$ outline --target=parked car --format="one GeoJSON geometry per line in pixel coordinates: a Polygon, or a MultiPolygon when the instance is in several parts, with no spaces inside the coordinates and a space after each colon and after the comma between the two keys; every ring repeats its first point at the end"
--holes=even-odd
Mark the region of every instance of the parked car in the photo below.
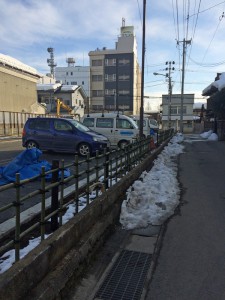
{"type": "MultiPolygon", "coordinates": [[[[159,126],[156,120],[148,116],[145,116],[144,114],[143,121],[143,133],[146,137],[155,133],[159,130],[159,126]]],[[[137,123],[138,127],[140,126],[140,116],[138,115],[132,115],[133,120],[137,123]]]]}
{"type": "Polygon", "coordinates": [[[60,152],[77,153],[83,156],[87,155],[88,153],[92,154],[96,152],[97,150],[101,151],[106,147],[110,146],[109,140],[103,135],[93,131],[84,125],[77,121],[72,119],[58,118],[54,117],[52,118],[39,117],[35,118],[29,118],[26,122],[23,130],[22,139],[22,143],[23,147],[30,148],[36,147],[42,150],[51,150],[56,152],[60,152]]]}
{"type": "Polygon", "coordinates": [[[137,125],[134,120],[127,116],[122,114],[116,113],[90,113],[89,115],[85,114],[81,119],[82,123],[95,131],[105,135],[109,140],[112,147],[122,147],[137,139],[139,135],[139,130],[137,125]]]}

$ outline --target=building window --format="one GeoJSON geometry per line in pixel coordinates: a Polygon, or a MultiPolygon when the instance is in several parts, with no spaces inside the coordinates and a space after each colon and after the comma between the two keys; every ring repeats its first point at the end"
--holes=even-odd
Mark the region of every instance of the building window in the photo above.
{"type": "Polygon", "coordinates": [[[129,65],[130,64],[130,60],[128,59],[122,58],[124,59],[119,59],[119,62],[118,62],[120,66],[125,65],[129,65]]]}
{"type": "Polygon", "coordinates": [[[66,75],[68,75],[68,72],[66,72],[66,75]]]}
{"type": "Polygon", "coordinates": [[[103,95],[103,90],[92,90],[92,96],[95,97],[102,97],[103,95]]]}
{"type": "Polygon", "coordinates": [[[117,93],[120,95],[129,95],[130,93],[130,91],[128,90],[121,90],[117,93]]]}
{"type": "Polygon", "coordinates": [[[116,94],[116,90],[114,89],[106,89],[105,91],[105,95],[115,95],[116,94]]]}
{"type": "Polygon", "coordinates": [[[71,72],[71,75],[73,75],[73,72],[71,72]]]}
{"type": "Polygon", "coordinates": [[[108,66],[115,66],[116,64],[116,59],[114,58],[110,59],[105,59],[105,65],[108,66]]]}
{"type": "Polygon", "coordinates": [[[103,81],[103,75],[92,75],[92,81],[94,82],[99,81],[103,81]]]}
{"type": "Polygon", "coordinates": [[[103,66],[103,64],[102,60],[92,60],[92,66],[103,66]]]}
{"type": "MultiPolygon", "coordinates": [[[[187,106],[183,106],[183,114],[187,114],[186,107],[187,106]]],[[[181,107],[178,107],[178,113],[180,116],[181,112],[181,107]]]]}
{"type": "Polygon", "coordinates": [[[119,81],[129,81],[130,79],[130,75],[120,75],[119,77],[119,81]]]}
{"type": "Polygon", "coordinates": [[[112,81],[116,81],[116,74],[105,74],[105,81],[109,81],[108,82],[112,81]]]}
{"type": "Polygon", "coordinates": [[[84,81],[82,81],[82,85],[84,85],[84,81]]]}
{"type": "Polygon", "coordinates": [[[77,82],[76,81],[72,81],[71,84],[72,85],[77,85],[77,82]]]}
{"type": "MultiPolygon", "coordinates": [[[[181,107],[179,106],[171,106],[170,112],[171,110],[171,115],[180,115],[181,111],[181,107]]],[[[187,113],[187,109],[186,106],[183,106],[183,114],[186,114],[187,113]]]]}

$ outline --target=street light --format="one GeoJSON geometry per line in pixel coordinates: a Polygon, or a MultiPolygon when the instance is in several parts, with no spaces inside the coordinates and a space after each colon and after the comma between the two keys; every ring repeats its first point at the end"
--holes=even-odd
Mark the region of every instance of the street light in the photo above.
{"type": "Polygon", "coordinates": [[[168,77],[168,74],[164,75],[166,74],[162,74],[160,73],[155,72],[152,74],[157,75],[161,75],[167,77],[168,77]]]}
{"type": "Polygon", "coordinates": [[[168,128],[172,127],[171,126],[171,101],[172,89],[171,80],[171,76],[167,74],[166,75],[164,74],[159,73],[155,72],[152,74],[157,75],[161,75],[167,77],[169,80],[168,93],[169,97],[168,108],[168,128]]]}

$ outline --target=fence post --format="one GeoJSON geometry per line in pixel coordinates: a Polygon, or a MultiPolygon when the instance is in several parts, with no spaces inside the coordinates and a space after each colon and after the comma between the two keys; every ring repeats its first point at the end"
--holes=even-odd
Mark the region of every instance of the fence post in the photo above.
{"type": "Polygon", "coordinates": [[[20,174],[18,173],[16,173],[16,180],[15,184],[16,190],[16,200],[14,203],[14,204],[16,208],[16,220],[15,237],[15,241],[14,239],[15,247],[15,260],[16,262],[20,260],[20,208],[21,204],[20,199],[20,174]]]}
{"type": "Polygon", "coordinates": [[[87,177],[87,184],[86,193],[87,201],[86,205],[89,205],[90,199],[90,193],[89,195],[90,189],[90,152],[89,154],[88,152],[86,161],[87,163],[87,167],[86,171],[87,177]]]}
{"type": "MultiPolygon", "coordinates": [[[[96,176],[96,182],[100,181],[99,180],[99,152],[97,149],[95,158],[96,162],[95,164],[96,176]]],[[[99,193],[98,189],[96,189],[96,197],[98,197],[98,193],[99,193]]]]}
{"type": "Polygon", "coordinates": [[[79,211],[79,160],[78,155],[75,155],[75,159],[74,164],[75,168],[75,172],[74,176],[75,180],[75,212],[78,213],[79,211]]]}
{"type": "Polygon", "coordinates": [[[60,206],[59,221],[59,226],[62,226],[63,212],[63,207],[64,191],[64,160],[65,159],[61,160],[61,165],[60,169],[61,173],[60,188],[60,200],[59,202],[60,206]]]}
{"type": "MultiPolygon", "coordinates": [[[[51,212],[58,210],[59,206],[58,199],[58,186],[56,186],[52,188],[51,206],[51,212]]],[[[56,170],[52,173],[52,183],[56,183],[58,181],[59,169],[59,161],[57,160],[53,160],[52,163],[52,170],[56,170]]],[[[51,227],[52,231],[56,230],[59,226],[58,219],[58,213],[57,213],[51,217],[51,227]]]]}
{"type": "Polygon", "coordinates": [[[46,167],[42,166],[41,171],[41,240],[44,240],[45,236],[45,192],[46,194],[45,187],[45,183],[46,185],[45,178],[45,168],[46,167]]]}
{"type": "Polygon", "coordinates": [[[108,185],[109,171],[109,152],[108,154],[109,149],[108,147],[106,148],[104,148],[104,156],[105,160],[104,165],[104,179],[105,189],[108,189],[108,185]]]}

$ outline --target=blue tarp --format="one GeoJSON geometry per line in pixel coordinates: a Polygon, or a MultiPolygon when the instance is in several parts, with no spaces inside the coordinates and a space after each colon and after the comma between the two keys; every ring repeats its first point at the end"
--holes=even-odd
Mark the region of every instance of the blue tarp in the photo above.
{"type": "MultiPolygon", "coordinates": [[[[45,171],[47,171],[51,170],[51,164],[47,161],[43,160],[39,160],[40,156],[42,155],[42,151],[36,148],[32,148],[34,149],[29,149],[25,150],[22,152],[11,162],[8,165],[0,167],[0,185],[3,185],[8,183],[15,182],[15,177],[16,173],[20,173],[20,180],[22,180],[30,178],[38,175],[41,174],[41,169],[43,165],[45,167],[45,171]]],[[[69,170],[65,170],[64,176],[67,177],[71,174],[69,170]]],[[[47,179],[51,179],[51,176],[48,176],[47,179]]]]}

